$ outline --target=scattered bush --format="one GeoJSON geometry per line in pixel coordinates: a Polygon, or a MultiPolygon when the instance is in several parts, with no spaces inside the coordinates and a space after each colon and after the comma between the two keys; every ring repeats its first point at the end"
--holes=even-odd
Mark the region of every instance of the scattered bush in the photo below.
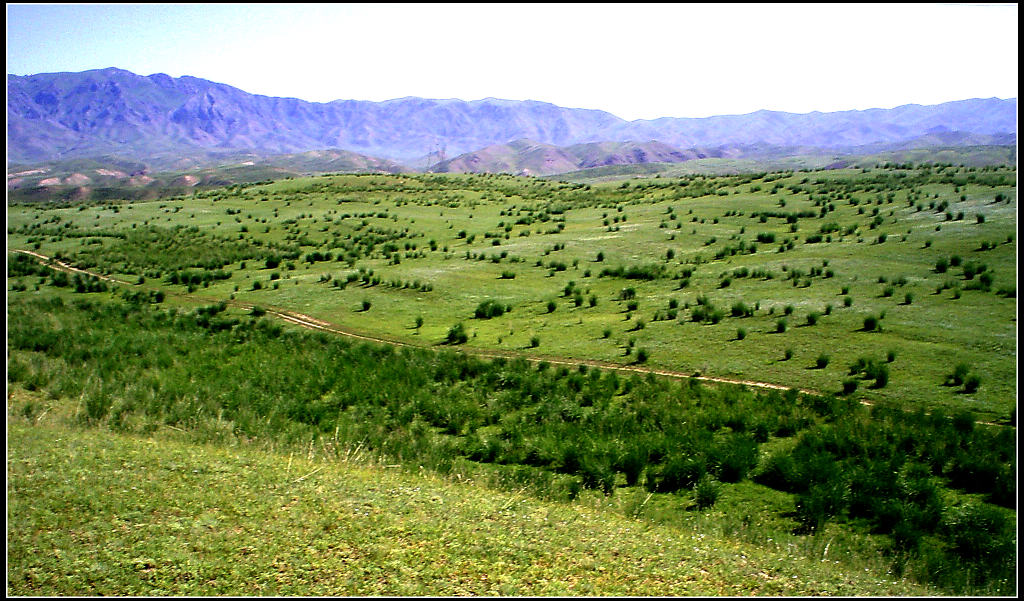
{"type": "Polygon", "coordinates": [[[511,310],[511,306],[504,305],[492,299],[484,300],[475,308],[474,317],[478,319],[490,319],[501,316],[506,312],[511,310]]]}
{"type": "Polygon", "coordinates": [[[702,510],[712,507],[718,500],[720,493],[720,485],[705,473],[698,481],[694,487],[694,499],[698,509],[702,510]]]}
{"type": "Polygon", "coordinates": [[[468,341],[468,334],[466,333],[464,325],[460,322],[452,326],[449,330],[446,337],[446,343],[451,345],[458,344],[462,344],[468,341]]]}

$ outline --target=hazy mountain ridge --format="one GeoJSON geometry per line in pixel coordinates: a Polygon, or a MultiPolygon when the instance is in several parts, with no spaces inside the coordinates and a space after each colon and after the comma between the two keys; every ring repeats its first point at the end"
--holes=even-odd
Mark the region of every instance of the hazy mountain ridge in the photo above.
{"type": "Polygon", "coordinates": [[[428,171],[466,173],[494,173],[498,172],[527,175],[548,175],[604,166],[650,163],[673,163],[712,157],[734,156],[741,153],[737,150],[727,148],[682,150],[655,140],[647,142],[597,142],[577,144],[562,147],[523,139],[504,144],[493,145],[440,162],[430,167],[428,171]]]}
{"type": "MultiPolygon", "coordinates": [[[[405,161],[433,156],[429,163],[521,139],[562,148],[585,143],[655,140],[677,149],[738,146],[806,146],[827,149],[854,146],[894,144],[931,134],[1016,135],[1016,99],[973,99],[932,106],[908,105],[891,109],[799,114],[763,110],[745,115],[627,121],[599,110],[565,108],[539,101],[427,99],[410,97],[379,102],[344,100],[322,103],[250,94],[234,87],[189,76],[174,78],[161,74],[142,76],[112,68],[75,73],[57,73],[22,76],[8,75],[8,160],[29,163],[65,158],[113,155],[141,160],[160,155],[245,151],[265,155],[335,149],[405,161]]],[[[548,152],[548,159],[554,161],[556,153],[548,152]]]]}

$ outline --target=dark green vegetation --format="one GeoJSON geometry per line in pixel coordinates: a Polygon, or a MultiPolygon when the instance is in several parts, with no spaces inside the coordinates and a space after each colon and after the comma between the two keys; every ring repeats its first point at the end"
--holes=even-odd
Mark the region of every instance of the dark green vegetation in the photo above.
{"type": "MultiPolygon", "coordinates": [[[[589,495],[632,500],[634,513],[667,522],[689,522],[694,512],[723,512],[715,527],[759,544],[791,540],[810,557],[830,552],[847,566],[867,561],[950,593],[1014,594],[1015,429],[978,422],[1015,423],[1016,172],[1012,168],[890,165],[874,168],[629,181],[597,186],[502,176],[333,176],[229,188],[155,202],[9,206],[8,246],[42,253],[121,281],[53,271],[20,254],[8,253],[8,382],[66,408],[73,423],[147,436],[165,427],[185,430],[193,440],[222,444],[240,440],[280,450],[330,444],[360,445],[388,461],[451,475],[470,465],[494,475],[500,485],[564,503],[589,495]],[[358,334],[424,347],[395,348],[291,331],[265,313],[294,310],[358,334]],[[697,375],[775,384],[779,390],[703,384],[697,375]],[[620,369],[672,371],[675,380],[620,369]],[[507,358],[483,362],[471,353],[503,354],[507,358]]],[[[36,399],[12,408],[26,418],[48,411],[36,399]]]]}
{"type": "MultiPolygon", "coordinates": [[[[887,557],[897,572],[946,590],[1012,594],[1014,570],[1015,443],[1013,429],[978,425],[967,411],[951,416],[864,407],[847,398],[719,386],[602,370],[533,365],[523,359],[485,361],[460,353],[356,343],[330,335],[289,330],[271,321],[237,312],[220,303],[186,311],[147,302],[97,299],[68,292],[33,299],[15,299],[9,304],[8,383],[74,409],[68,415],[74,423],[144,436],[166,427],[190,432],[193,440],[223,444],[246,439],[268,448],[350,448],[356,444],[391,461],[450,474],[466,461],[490,465],[515,487],[550,500],[570,501],[591,488],[612,496],[637,487],[656,495],[691,495],[697,508],[712,507],[725,487],[760,486],[793,495],[780,506],[755,499],[772,497],[766,492],[752,494],[746,512],[765,512],[795,536],[814,536],[830,527],[833,536],[856,537],[869,553],[887,557]]],[[[45,410],[36,400],[12,409],[29,419],[45,410]]]]}

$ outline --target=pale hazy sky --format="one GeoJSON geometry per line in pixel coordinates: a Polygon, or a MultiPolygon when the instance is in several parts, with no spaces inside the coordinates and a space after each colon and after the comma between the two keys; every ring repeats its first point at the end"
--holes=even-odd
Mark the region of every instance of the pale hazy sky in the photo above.
{"type": "Polygon", "coordinates": [[[601,109],[628,120],[749,113],[763,108],[798,113],[934,104],[963,98],[1017,97],[1017,4],[596,4],[91,4],[29,5],[7,4],[7,73],[20,75],[117,67],[139,74],[190,75],[234,86],[251,93],[323,102],[340,99],[381,100],[411,96],[432,98],[540,100],[567,107],[601,109]]]}

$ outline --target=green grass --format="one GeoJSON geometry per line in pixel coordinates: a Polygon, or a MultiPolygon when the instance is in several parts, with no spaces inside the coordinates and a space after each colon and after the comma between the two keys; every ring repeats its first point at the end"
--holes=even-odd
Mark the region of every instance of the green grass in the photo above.
{"type": "Polygon", "coordinates": [[[351,454],[349,461],[323,460],[318,449],[281,454],[258,451],[250,445],[214,446],[192,443],[171,429],[143,439],[101,430],[60,427],[44,416],[30,420],[8,414],[8,595],[23,596],[267,596],[447,596],[466,595],[671,596],[772,595],[927,596],[939,593],[883,573],[837,566],[826,548],[820,558],[809,559],[778,548],[745,542],[700,523],[665,524],[625,516],[602,496],[583,497],[571,504],[549,502],[473,483],[390,468],[351,454]]]}
{"type": "MultiPolygon", "coordinates": [[[[865,168],[585,184],[489,175],[331,176],[226,188],[160,201],[8,206],[8,248],[36,251],[117,279],[108,292],[78,293],[42,268],[8,253],[8,424],[20,448],[41,467],[23,472],[9,453],[10,502],[38,477],[56,481],[48,505],[26,509],[40,494],[21,495],[19,517],[48,524],[9,529],[9,564],[27,567],[9,580],[30,586],[66,579],[71,588],[29,589],[24,594],[916,594],[880,574],[893,569],[958,592],[1001,595],[1015,586],[1002,578],[1007,567],[958,541],[955,523],[965,506],[1009,519],[1015,466],[1001,431],[974,427],[974,420],[1008,422],[1016,415],[1016,171],[1011,168],[865,168]],[[927,484],[941,490],[942,524],[929,524],[913,558],[893,555],[889,530],[868,534],[875,523],[852,512],[829,519],[810,535],[793,532],[816,517],[803,503],[861,475],[865,457],[888,456],[897,444],[902,450],[892,470],[931,470],[929,477],[888,482],[890,489],[927,484]],[[361,478],[431,491],[455,514],[390,506],[376,522],[398,545],[351,528],[336,540],[320,514],[342,517],[332,493],[361,478]],[[734,473],[708,462],[722,482],[714,505],[694,512],[692,491],[647,492],[672,481],[671,461],[744,449],[758,435],[757,456],[734,473]],[[340,330],[410,346],[551,361],[490,363],[459,355],[364,345],[249,317],[251,305],[306,314],[340,330]],[[663,370],[837,393],[849,381],[860,385],[841,400],[649,378],[609,368],[663,370]],[[526,534],[526,526],[471,511],[507,504],[552,512],[585,512],[598,525],[526,534]],[[791,456],[809,471],[831,452],[843,465],[815,483],[810,471],[792,481],[761,482],[769,458],[791,456]],[[181,474],[146,455],[150,504],[132,505],[132,467],[95,459],[142,455],[167,448],[181,474]],[[958,554],[994,569],[990,578],[950,569],[958,554]],[[657,439],[661,450],[635,473],[629,453],[657,439]],[[289,503],[298,489],[295,518],[265,526],[263,516],[289,503]],[[253,569],[221,557],[249,548],[266,551],[253,569]],[[509,531],[518,550],[514,570],[497,563],[509,531]],[[713,539],[711,556],[669,541],[713,539]],[[155,291],[167,293],[153,310],[125,307],[136,295],[147,305],[155,291]],[[511,311],[476,319],[475,310],[488,300],[511,311]],[[208,277],[191,288],[168,279],[185,272],[208,277]],[[445,515],[456,515],[454,540],[437,534],[445,515]],[[249,487],[239,502],[227,500],[231,478],[249,487]],[[445,344],[455,325],[464,326],[465,343],[445,344]],[[333,540],[334,547],[294,546],[294,540],[333,540]],[[327,489],[297,478],[318,469],[327,489]],[[980,264],[987,270],[969,280],[962,268],[980,264]],[[67,477],[89,472],[106,474],[94,482],[67,477]],[[646,572],[635,557],[659,557],[646,572]],[[876,317],[881,329],[864,331],[866,317],[876,317]],[[601,539],[614,541],[619,553],[605,553],[601,539]],[[334,551],[359,542],[355,557],[334,551]],[[340,461],[359,448],[365,461],[340,461]],[[416,532],[407,549],[402,524],[416,532]],[[98,499],[117,494],[109,509],[98,499]]],[[[1007,533],[995,526],[978,538],[1002,550],[1007,533]]],[[[351,495],[385,507],[387,498],[359,488],[351,495]]],[[[901,525],[919,519],[908,504],[901,525]]]]}
{"type": "MultiPolygon", "coordinates": [[[[757,392],[733,385],[706,386],[695,380],[684,381],[522,361],[483,361],[461,353],[369,344],[282,326],[222,302],[193,309],[124,302],[108,293],[80,293],[45,285],[35,298],[15,297],[9,306],[8,356],[9,415],[76,428],[85,425],[120,433],[161,437],[167,432],[181,432],[181,439],[235,448],[242,440],[257,449],[347,460],[354,448],[378,462],[483,482],[538,499],[567,502],[589,498],[628,516],[643,516],[661,524],[689,523],[698,529],[807,557],[830,556],[847,568],[881,572],[901,566],[923,583],[938,575],[949,590],[1006,592],[1010,556],[980,563],[976,551],[954,548],[956,531],[947,527],[964,501],[1001,516],[1000,522],[973,535],[982,550],[1003,550],[1015,494],[1013,433],[1007,428],[977,426],[967,413],[948,418],[859,406],[854,400],[775,391],[757,392]],[[809,535],[795,532],[801,495],[824,478],[844,486],[862,481],[865,467],[885,475],[866,502],[877,505],[926,485],[941,496],[916,500],[895,517],[900,524],[914,518],[913,508],[925,503],[941,521],[921,526],[928,539],[907,562],[890,554],[891,527],[843,509],[809,535]],[[690,510],[702,487],[688,491],[704,472],[719,480],[720,500],[698,516],[690,510]],[[989,566],[991,574],[974,580],[959,556],[974,564],[989,566]],[[923,471],[906,484],[890,474],[923,471]]],[[[862,370],[873,373],[876,360],[862,370]]]]}
{"type": "MultiPolygon", "coordinates": [[[[173,237],[175,226],[194,228],[195,247],[206,248],[213,237],[236,241],[252,258],[224,255],[231,278],[196,289],[194,296],[237,300],[298,311],[364,334],[429,346],[441,343],[452,326],[463,321],[470,336],[466,348],[531,353],[626,364],[635,358],[624,354],[630,338],[647,351],[649,367],[827,391],[840,391],[845,366],[857,357],[893,347],[899,351],[888,386],[856,393],[868,401],[954,411],[966,407],[988,420],[1006,421],[1015,403],[1015,300],[995,292],[1016,287],[1016,195],[1013,169],[862,169],[666,179],[589,186],[506,176],[331,176],[240,187],[171,200],[66,208],[10,206],[8,246],[62,254],[133,282],[142,272],[160,273],[163,257],[186,255],[100,235],[152,227],[173,237]],[[958,269],[935,273],[936,260],[956,254],[985,264],[995,277],[989,290],[937,290],[947,282],[968,285],[958,269]],[[942,386],[949,364],[969,362],[983,381],[973,394],[942,386]],[[598,276],[603,268],[662,265],[669,277],[648,281],[598,276]],[[824,217],[800,218],[794,233],[784,218],[752,219],[754,212],[818,211],[817,201],[836,207],[824,217]],[[727,313],[717,324],[692,322],[689,309],[702,294],[727,313]],[[371,286],[355,281],[341,290],[323,278],[342,279],[359,268],[371,270],[383,283],[371,286]],[[361,247],[350,263],[334,259],[354,237],[378,236],[373,252],[361,247]],[[512,307],[512,311],[492,320],[472,319],[476,305],[490,299],[512,307]],[[628,314],[617,297],[623,287],[636,287],[638,310],[628,314]],[[750,317],[731,317],[727,311],[736,301],[761,307],[750,317]],[[965,212],[964,221],[950,221],[927,204],[947,203],[951,213],[965,212]],[[785,332],[776,334],[776,323],[785,305],[796,308],[785,332]],[[884,313],[881,332],[863,332],[863,318],[884,313]],[[265,269],[263,258],[270,253],[291,255],[278,269],[265,269]],[[570,281],[595,307],[561,295],[570,281]],[[838,228],[828,241],[806,242],[830,222],[838,228]],[[906,280],[887,298],[877,278],[906,280]],[[742,243],[758,245],[756,254],[719,254],[742,243]],[[816,357],[827,350],[833,357],[829,367],[813,370],[816,357]],[[151,257],[129,263],[112,258],[134,244],[131,257],[151,257]],[[332,253],[332,261],[304,262],[312,251],[332,253]],[[740,269],[772,274],[774,278],[730,276],[740,269]],[[680,305],[675,319],[664,318],[672,298],[680,305]],[[694,269],[686,288],[679,288],[682,269],[694,269]],[[774,234],[774,243],[755,243],[759,233],[774,234]],[[848,288],[853,306],[844,307],[842,288],[848,288]],[[793,348],[793,359],[780,362],[784,348],[793,348]],[[812,311],[822,315],[812,326],[805,320],[812,311]],[[794,241],[792,250],[777,252],[787,239],[794,241]],[[883,223],[871,228],[875,208],[883,223]],[[414,282],[431,285],[430,292],[412,286],[414,282]],[[992,203],[998,193],[1010,202],[992,203]]],[[[184,292],[151,276],[145,284],[184,292]]]]}

